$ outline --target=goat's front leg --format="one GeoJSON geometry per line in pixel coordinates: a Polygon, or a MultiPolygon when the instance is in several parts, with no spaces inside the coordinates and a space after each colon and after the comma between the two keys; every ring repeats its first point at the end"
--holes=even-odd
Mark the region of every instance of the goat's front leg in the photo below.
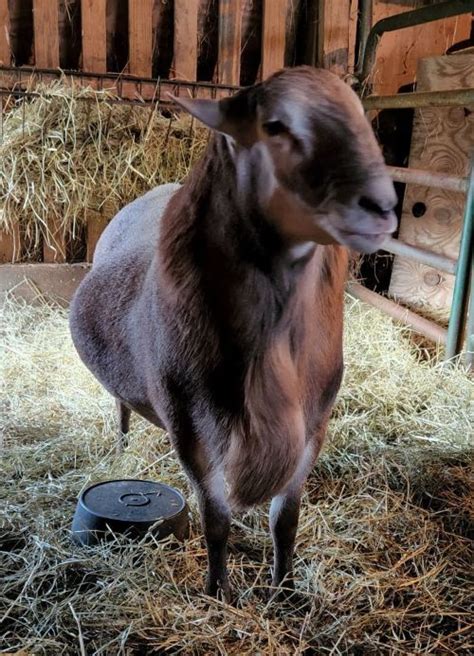
{"type": "Polygon", "coordinates": [[[230,529],[231,513],[225,497],[224,481],[222,473],[214,466],[209,463],[209,457],[196,439],[191,445],[180,440],[173,440],[182,465],[192,482],[197,496],[202,526],[207,546],[208,562],[208,569],[205,592],[211,596],[217,596],[221,593],[225,601],[229,603],[231,595],[227,569],[227,542],[230,529]]]}
{"type": "Polygon", "coordinates": [[[283,492],[279,495],[273,498],[270,508],[270,525],[274,548],[274,567],[272,581],[272,586],[276,588],[283,584],[283,588],[294,590],[293,571],[293,559],[296,536],[298,525],[302,491],[307,478],[318,455],[324,440],[329,416],[329,409],[321,420],[313,439],[306,447],[305,454],[293,477],[283,492]]]}
{"type": "Polygon", "coordinates": [[[286,588],[294,589],[293,572],[293,560],[294,548],[298,524],[301,496],[301,485],[273,498],[270,509],[270,525],[274,548],[274,565],[272,581],[272,586],[276,588],[282,585],[286,588]]]}

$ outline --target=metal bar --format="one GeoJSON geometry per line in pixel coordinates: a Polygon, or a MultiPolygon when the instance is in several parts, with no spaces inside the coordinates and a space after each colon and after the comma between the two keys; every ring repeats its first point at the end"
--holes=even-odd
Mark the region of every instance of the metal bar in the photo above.
{"type": "Polygon", "coordinates": [[[462,347],[463,318],[466,312],[468,299],[469,279],[470,279],[473,255],[474,217],[474,156],[472,156],[468,191],[466,201],[456,277],[454,286],[446,345],[445,360],[450,360],[461,351],[462,347]]]}
{"type": "Polygon", "coordinates": [[[347,285],[347,290],[350,295],[377,308],[397,321],[412,328],[417,332],[436,342],[443,344],[446,342],[447,331],[443,328],[435,323],[418,315],[410,310],[389,299],[378,294],[364,287],[360,284],[355,282],[349,282],[347,285]]]}
{"type": "MultiPolygon", "coordinates": [[[[44,75],[53,76],[59,78],[66,77],[96,80],[100,79],[109,80],[114,83],[121,79],[124,82],[136,82],[140,79],[144,84],[149,83],[156,85],[157,79],[122,73],[100,73],[80,72],[72,70],[44,69],[23,66],[19,68],[14,67],[0,66],[0,77],[4,74],[9,74],[15,77],[17,82],[23,81],[28,82],[30,77],[34,75],[44,75]]],[[[217,84],[210,82],[197,82],[181,80],[162,80],[162,84],[167,84],[171,87],[173,86],[185,88],[191,87],[195,85],[199,88],[207,88],[233,91],[237,91],[242,87],[228,84],[217,84]]]]}
{"type": "Polygon", "coordinates": [[[373,0],[360,0],[359,5],[359,14],[358,35],[359,41],[356,70],[359,71],[361,68],[368,38],[372,27],[373,0]]]}
{"type": "Polygon", "coordinates": [[[363,82],[370,73],[374,63],[378,44],[382,35],[386,32],[393,31],[426,23],[474,11],[474,0],[449,0],[449,1],[434,5],[431,4],[411,11],[400,13],[383,19],[377,22],[371,29],[363,52],[360,75],[363,82]]]}
{"type": "Polygon", "coordinates": [[[381,247],[381,249],[390,253],[411,259],[426,265],[454,275],[456,272],[457,264],[456,260],[406,243],[398,239],[388,238],[381,247]]]}
{"type": "Polygon", "coordinates": [[[466,192],[468,187],[468,179],[445,175],[440,173],[435,173],[419,169],[398,167],[392,166],[386,166],[393,180],[404,183],[416,184],[453,191],[466,192]]]}
{"type": "Polygon", "coordinates": [[[470,295],[468,317],[466,329],[466,347],[465,362],[467,369],[471,370],[474,369],[474,261],[471,265],[470,295]]]}
{"type": "Polygon", "coordinates": [[[444,91],[414,92],[382,96],[369,96],[363,99],[362,103],[366,111],[378,109],[409,108],[459,106],[474,104],[474,88],[459,89],[444,91]]]}

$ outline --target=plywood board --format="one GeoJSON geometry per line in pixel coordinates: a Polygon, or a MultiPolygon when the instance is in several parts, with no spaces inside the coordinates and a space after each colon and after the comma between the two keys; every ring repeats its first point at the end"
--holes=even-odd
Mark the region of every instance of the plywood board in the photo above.
{"type": "Polygon", "coordinates": [[[83,69],[88,72],[98,73],[102,73],[106,72],[107,45],[106,30],[106,0],[81,0],[82,45],[83,69]]]}
{"type": "Polygon", "coordinates": [[[174,52],[173,77],[179,80],[185,80],[192,81],[196,80],[197,72],[197,42],[198,8],[199,0],[175,0],[174,31],[174,52]]]}
{"type": "Polygon", "coordinates": [[[129,65],[130,73],[142,77],[152,77],[152,61],[153,41],[152,28],[153,24],[152,17],[154,0],[134,0],[128,4],[129,20],[129,65]]]}
{"type": "Polygon", "coordinates": [[[319,20],[318,49],[318,61],[320,66],[333,72],[341,77],[348,73],[350,28],[351,0],[319,0],[319,20]]]}
{"type": "MultiPolygon", "coordinates": [[[[427,24],[383,34],[377,49],[377,56],[371,79],[373,86],[373,92],[377,94],[396,94],[402,86],[415,82],[417,62],[422,58],[444,54],[454,44],[469,38],[471,27],[471,14],[462,15],[437,21],[427,24]]],[[[408,0],[402,3],[398,0],[375,0],[373,4],[373,14],[372,25],[384,18],[427,5],[423,0],[408,0]]]]}
{"type": "Polygon", "coordinates": [[[279,69],[284,66],[285,50],[286,26],[286,20],[288,8],[288,0],[263,0],[263,17],[262,40],[262,78],[264,79],[279,69]]]}
{"type": "MultiPolygon", "coordinates": [[[[428,108],[416,110],[409,163],[410,167],[458,176],[466,176],[468,172],[469,157],[474,147],[474,106],[446,108],[428,108]]],[[[407,242],[457,259],[466,194],[413,185],[407,185],[400,226],[400,239],[407,242]],[[426,208],[422,216],[414,216],[426,208]]],[[[421,306],[437,315],[448,317],[455,277],[432,268],[397,256],[394,261],[390,290],[392,295],[410,305],[421,306]]],[[[458,55],[421,59],[418,69],[418,90],[423,91],[454,89],[474,85],[474,55],[458,55]]]]}

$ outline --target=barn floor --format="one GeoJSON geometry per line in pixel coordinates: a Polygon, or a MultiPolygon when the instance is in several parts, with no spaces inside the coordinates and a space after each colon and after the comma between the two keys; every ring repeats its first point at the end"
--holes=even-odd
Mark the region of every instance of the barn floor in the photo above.
{"type": "Polygon", "coordinates": [[[1,318],[0,380],[4,380],[0,403],[0,424],[3,431],[0,521],[0,651],[29,654],[140,654],[163,653],[206,654],[473,654],[472,576],[473,456],[469,419],[472,382],[460,369],[442,369],[433,356],[377,312],[348,299],[346,327],[346,376],[332,422],[327,447],[310,479],[303,505],[295,563],[298,597],[280,606],[266,599],[271,548],[265,508],[234,519],[230,549],[230,570],[236,601],[233,607],[202,595],[206,558],[192,496],[192,537],[184,544],[146,540],[140,545],[121,540],[111,545],[85,549],[71,545],[69,530],[77,496],[83,486],[104,478],[133,476],[155,478],[190,491],[164,435],[135,418],[128,450],[118,459],[114,459],[114,403],[80,363],[73,350],[68,331],[66,311],[45,306],[34,308],[9,301],[1,318]]]}

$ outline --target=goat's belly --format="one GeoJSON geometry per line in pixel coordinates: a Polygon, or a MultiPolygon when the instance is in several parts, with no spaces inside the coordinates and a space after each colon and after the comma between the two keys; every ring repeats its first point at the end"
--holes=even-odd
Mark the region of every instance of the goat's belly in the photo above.
{"type": "MultiPolygon", "coordinates": [[[[131,287],[130,279],[126,274],[126,266],[124,272],[108,267],[100,267],[91,272],[83,281],[77,291],[71,304],[70,325],[73,341],[81,359],[87,367],[109,392],[128,406],[157,425],[162,425],[148,398],[144,369],[136,360],[136,353],[140,348],[141,335],[134,327],[134,315],[135,293],[139,293],[140,284],[136,290],[131,287]]],[[[139,272],[135,268],[135,283],[139,272]]]]}

